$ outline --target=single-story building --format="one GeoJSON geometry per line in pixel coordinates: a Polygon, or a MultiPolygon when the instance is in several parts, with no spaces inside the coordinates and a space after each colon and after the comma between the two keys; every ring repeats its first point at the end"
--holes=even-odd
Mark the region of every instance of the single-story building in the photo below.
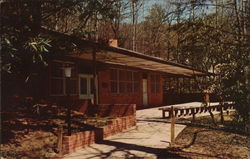
{"type": "Polygon", "coordinates": [[[70,99],[84,101],[91,101],[97,104],[136,104],[138,108],[148,106],[157,106],[163,104],[163,87],[164,77],[181,77],[204,76],[208,75],[210,73],[197,70],[188,66],[167,61],[161,58],[149,56],[138,52],[118,47],[116,40],[110,40],[110,45],[106,44],[102,44],[90,41],[77,39],[77,38],[57,32],[46,30],[45,32],[51,35],[66,38],[70,38],[81,46],[81,48],[66,54],[49,59],[49,64],[47,69],[40,74],[38,82],[31,89],[36,92],[39,91],[39,95],[51,100],[58,102],[61,102],[70,99]],[[66,67],[72,67],[72,76],[68,79],[64,76],[63,69],[66,67]]]}

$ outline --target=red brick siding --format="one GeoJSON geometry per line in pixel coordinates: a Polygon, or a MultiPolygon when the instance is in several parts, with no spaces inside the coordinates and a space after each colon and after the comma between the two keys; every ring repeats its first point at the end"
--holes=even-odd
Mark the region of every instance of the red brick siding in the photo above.
{"type": "MultiPolygon", "coordinates": [[[[136,104],[137,108],[143,105],[143,101],[142,86],[143,73],[149,75],[147,76],[148,84],[148,105],[152,106],[156,105],[160,105],[163,104],[163,80],[161,76],[160,85],[160,92],[158,93],[151,93],[151,84],[150,74],[154,73],[155,74],[156,73],[152,71],[148,71],[146,72],[141,70],[135,69],[130,69],[138,72],[139,76],[139,82],[140,80],[138,92],[129,94],[121,93],[123,94],[115,94],[110,92],[110,75],[109,66],[104,67],[103,65],[102,70],[98,70],[98,103],[101,104],[136,104]]],[[[48,98],[57,103],[66,103],[66,102],[68,98],[67,96],[48,96],[50,97],[48,98]]],[[[79,100],[79,96],[77,95],[70,98],[74,101],[79,100]]],[[[112,66],[112,68],[117,68],[122,69],[125,67],[117,66],[112,66]]],[[[80,109],[77,105],[75,109],[80,109]]],[[[49,84],[49,79],[48,82],[49,84]]],[[[50,83],[49,86],[50,88],[50,83]]],[[[49,88],[48,91],[49,93],[49,88]]],[[[80,110],[83,111],[85,110],[80,110]]]]}
{"type": "MultiPolygon", "coordinates": [[[[99,79],[99,103],[102,104],[136,104],[137,106],[137,108],[143,105],[142,86],[142,74],[140,71],[140,85],[138,93],[132,94],[114,94],[110,93],[110,85],[109,80],[110,76],[109,74],[109,70],[103,70],[105,71],[101,71],[98,73],[99,79]],[[106,87],[103,87],[103,85],[106,85],[106,87]]],[[[160,92],[158,93],[151,93],[151,82],[150,75],[151,73],[149,71],[147,81],[148,79],[148,105],[152,106],[153,105],[159,105],[163,104],[163,79],[161,75],[160,82],[160,92]]]]}
{"type": "Polygon", "coordinates": [[[163,103],[163,79],[161,75],[160,78],[160,89],[159,93],[152,93],[151,90],[151,79],[150,77],[151,73],[147,74],[149,75],[148,78],[148,104],[152,106],[153,105],[157,106],[158,105],[162,105],[163,103]]]}

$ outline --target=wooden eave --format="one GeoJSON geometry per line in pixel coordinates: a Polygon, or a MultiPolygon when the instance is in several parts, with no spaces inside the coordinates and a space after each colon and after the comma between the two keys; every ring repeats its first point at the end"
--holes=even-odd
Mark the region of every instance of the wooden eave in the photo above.
{"type": "Polygon", "coordinates": [[[93,52],[95,49],[96,55],[96,62],[99,62],[108,64],[112,64],[131,67],[140,69],[160,72],[168,74],[172,74],[174,76],[183,76],[187,77],[198,76],[204,76],[213,75],[212,73],[206,72],[192,68],[192,67],[164,60],[164,59],[147,55],[134,51],[118,47],[114,47],[86,40],[84,40],[64,34],[48,30],[46,32],[69,40],[74,42],[79,45],[80,50],[76,52],[72,52],[67,55],[69,57],[88,60],[93,60],[93,52]]]}
{"type": "MultiPolygon", "coordinates": [[[[182,76],[186,77],[199,76],[206,76],[211,74],[211,73],[198,70],[188,66],[175,63],[167,61],[161,58],[154,57],[143,54],[133,51],[117,47],[105,46],[107,47],[103,47],[96,52],[96,61],[108,64],[111,64],[124,66],[142,69],[145,70],[155,71],[174,75],[175,76],[182,76]]],[[[85,52],[83,53],[71,53],[69,56],[85,59],[92,60],[92,56],[91,52],[85,52]]]]}

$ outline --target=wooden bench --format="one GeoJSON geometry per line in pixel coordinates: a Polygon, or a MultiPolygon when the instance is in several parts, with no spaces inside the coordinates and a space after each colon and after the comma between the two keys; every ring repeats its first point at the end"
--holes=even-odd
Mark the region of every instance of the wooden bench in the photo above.
{"type": "Polygon", "coordinates": [[[167,118],[166,117],[165,113],[168,112],[169,113],[169,117],[168,115],[169,119],[171,117],[170,110],[171,112],[171,107],[168,107],[164,108],[159,108],[159,110],[162,110],[162,114],[163,118],[167,118]]]}
{"type": "Polygon", "coordinates": [[[166,112],[168,112],[168,116],[167,118],[176,117],[187,116],[192,115],[194,120],[195,116],[195,114],[200,113],[205,113],[211,111],[220,111],[221,109],[225,110],[229,109],[233,109],[235,105],[226,103],[221,106],[222,105],[205,106],[181,106],[183,107],[177,106],[175,107],[171,106],[159,108],[162,112],[162,117],[166,119],[166,112]]]}

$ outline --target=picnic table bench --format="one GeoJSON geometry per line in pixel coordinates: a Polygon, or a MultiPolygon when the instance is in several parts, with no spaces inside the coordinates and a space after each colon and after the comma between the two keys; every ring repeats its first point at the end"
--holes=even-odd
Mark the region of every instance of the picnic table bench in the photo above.
{"type": "Polygon", "coordinates": [[[231,109],[235,106],[233,104],[225,103],[222,105],[218,104],[220,105],[204,106],[175,106],[177,107],[172,106],[164,107],[158,109],[162,111],[162,117],[165,118],[166,118],[166,112],[168,112],[168,118],[174,117],[178,117],[192,115],[194,119],[195,118],[195,114],[200,113],[205,113],[211,111],[220,111],[221,109],[224,110],[231,109]]]}

